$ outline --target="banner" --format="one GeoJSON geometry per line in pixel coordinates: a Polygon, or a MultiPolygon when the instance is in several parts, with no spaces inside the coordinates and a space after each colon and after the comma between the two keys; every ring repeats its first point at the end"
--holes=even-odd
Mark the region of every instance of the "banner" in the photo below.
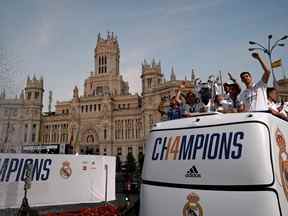
{"type": "Polygon", "coordinates": [[[31,163],[32,169],[32,176],[31,189],[28,190],[27,196],[30,206],[42,206],[72,204],[87,203],[95,203],[105,201],[106,169],[107,171],[107,201],[115,200],[115,157],[106,156],[78,155],[63,155],[41,154],[0,154],[0,209],[9,208],[20,208],[24,192],[25,168],[31,163]]]}

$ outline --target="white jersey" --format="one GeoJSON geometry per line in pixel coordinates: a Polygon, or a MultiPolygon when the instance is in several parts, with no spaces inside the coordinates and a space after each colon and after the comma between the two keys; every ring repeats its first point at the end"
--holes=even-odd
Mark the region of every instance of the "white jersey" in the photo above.
{"type": "Polygon", "coordinates": [[[251,88],[246,88],[240,95],[240,100],[244,105],[244,111],[264,111],[268,110],[267,101],[267,94],[266,92],[267,86],[268,85],[261,80],[258,83],[254,84],[253,84],[251,88]]]}
{"type": "Polygon", "coordinates": [[[285,110],[285,104],[283,104],[282,110],[280,107],[282,106],[281,103],[276,103],[272,101],[269,101],[268,99],[268,108],[282,114],[287,117],[287,114],[285,110]]]}
{"type": "Polygon", "coordinates": [[[268,99],[268,108],[273,110],[279,112],[278,109],[278,107],[281,105],[274,103],[276,102],[270,101],[268,99]]]}

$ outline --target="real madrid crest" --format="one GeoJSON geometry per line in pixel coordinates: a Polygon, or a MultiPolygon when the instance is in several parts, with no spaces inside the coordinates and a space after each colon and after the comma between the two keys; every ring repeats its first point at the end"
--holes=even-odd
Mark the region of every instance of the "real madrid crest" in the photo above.
{"type": "Polygon", "coordinates": [[[279,148],[279,163],[281,179],[283,189],[287,199],[288,201],[288,153],[286,149],[286,143],[284,134],[281,132],[279,128],[278,127],[275,133],[275,137],[277,145],[279,148]]]}
{"type": "Polygon", "coordinates": [[[69,161],[65,161],[62,163],[62,167],[60,169],[60,176],[65,179],[68,179],[72,174],[72,170],[70,166],[70,162],[69,161]]]}
{"type": "Polygon", "coordinates": [[[199,202],[200,200],[200,199],[197,193],[191,192],[187,197],[187,202],[184,206],[183,211],[183,216],[204,216],[203,210],[199,202]]]}

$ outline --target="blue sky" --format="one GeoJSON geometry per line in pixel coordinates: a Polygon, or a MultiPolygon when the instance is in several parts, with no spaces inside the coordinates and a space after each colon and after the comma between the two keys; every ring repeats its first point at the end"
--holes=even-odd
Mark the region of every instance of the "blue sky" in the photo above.
{"type": "MultiPolygon", "coordinates": [[[[251,71],[255,79],[259,79],[262,72],[258,64],[250,57],[248,41],[253,40],[266,44],[268,34],[273,34],[273,39],[277,39],[288,33],[288,0],[282,0],[188,0],[148,0],[142,1],[134,0],[109,1],[87,0],[80,1],[74,0],[28,0],[24,1],[10,0],[2,0],[0,10],[0,48],[5,51],[7,57],[17,72],[16,81],[18,89],[23,87],[24,81],[28,74],[44,77],[45,87],[45,106],[43,110],[47,110],[48,91],[53,90],[53,100],[71,100],[73,87],[77,84],[82,95],[84,80],[94,68],[93,54],[98,33],[106,34],[107,31],[112,31],[117,34],[119,41],[121,54],[120,61],[120,70],[125,80],[129,81],[131,93],[140,92],[141,84],[140,80],[141,64],[144,58],[151,61],[153,57],[157,60],[161,60],[162,70],[166,78],[170,78],[171,65],[175,65],[177,79],[184,79],[185,75],[190,79],[192,67],[204,81],[211,74],[217,74],[220,69],[224,75],[230,71],[238,79],[240,71],[251,71]]],[[[284,63],[283,68],[288,72],[288,39],[287,46],[277,48],[273,54],[274,59],[281,57],[284,63]]],[[[281,68],[276,71],[278,78],[283,77],[283,71],[281,68]]]]}

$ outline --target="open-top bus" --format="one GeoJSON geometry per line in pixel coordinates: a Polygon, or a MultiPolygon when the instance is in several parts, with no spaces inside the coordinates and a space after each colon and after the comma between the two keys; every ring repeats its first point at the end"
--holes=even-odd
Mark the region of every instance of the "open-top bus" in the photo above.
{"type": "Polygon", "coordinates": [[[157,123],[152,129],[149,138],[146,142],[145,159],[142,177],[140,208],[140,216],[233,216],[288,216],[288,123],[268,113],[260,112],[252,112],[250,113],[235,113],[231,114],[209,113],[192,117],[157,123]]]}

